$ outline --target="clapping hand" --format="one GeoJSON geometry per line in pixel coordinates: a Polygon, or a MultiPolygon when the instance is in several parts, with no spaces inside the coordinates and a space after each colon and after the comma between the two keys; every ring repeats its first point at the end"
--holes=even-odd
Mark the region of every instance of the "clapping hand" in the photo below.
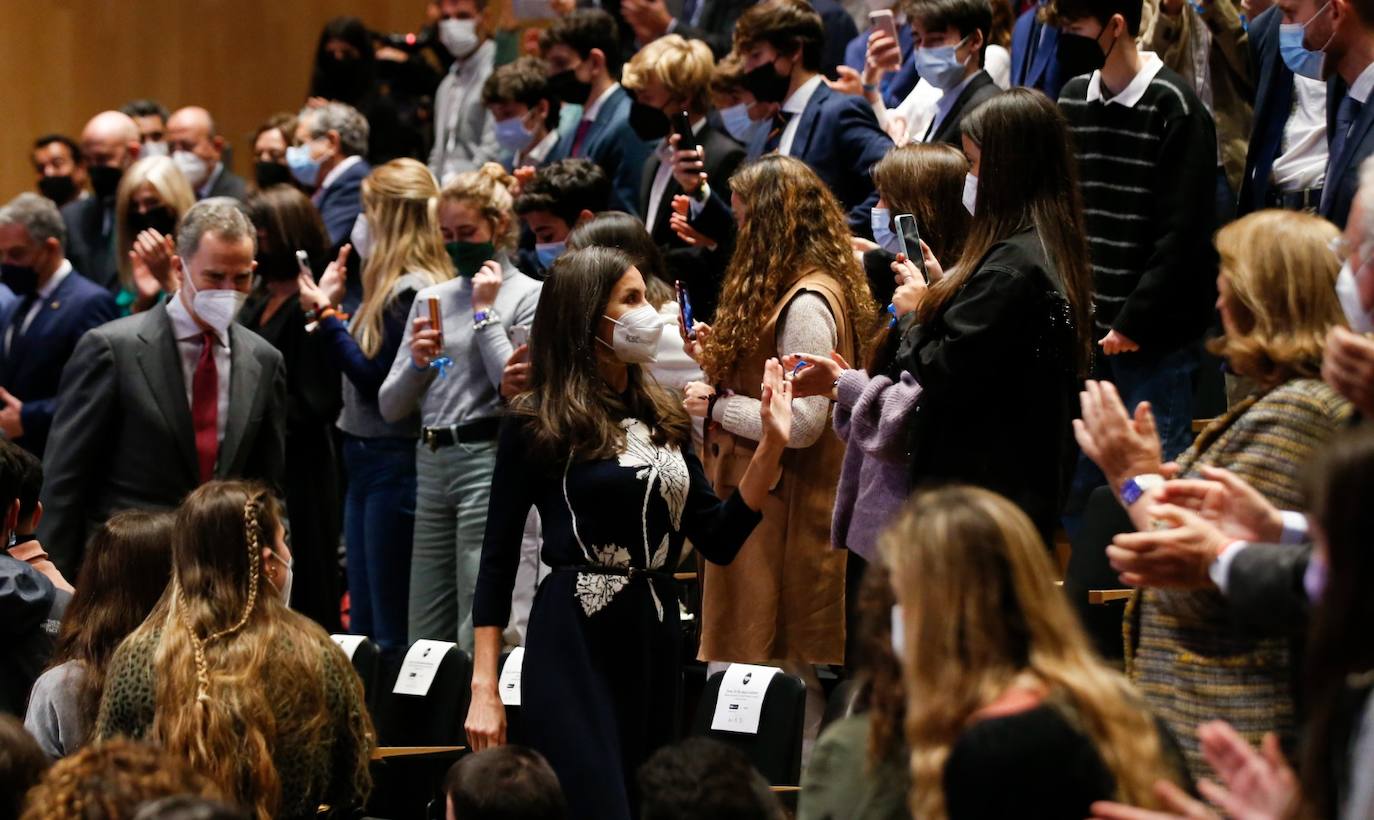
{"type": "Polygon", "coordinates": [[[782,361],[795,398],[803,398],[820,395],[831,396],[836,382],[844,370],[852,369],[839,353],[832,351],[827,358],[805,353],[788,354],[782,361]],[[798,370],[800,364],[806,365],[798,370]]]}
{"type": "Polygon", "coordinates": [[[1101,469],[1118,495],[1122,484],[1129,479],[1142,474],[1159,474],[1163,472],[1161,446],[1148,401],[1139,403],[1133,417],[1128,414],[1115,388],[1111,383],[1088,380],[1080,397],[1082,417],[1073,421],[1074,435],[1084,454],[1101,469]]]}
{"type": "Polygon", "coordinates": [[[1327,335],[1321,373],[1325,382],[1348,400],[1366,417],[1374,417],[1374,340],[1351,331],[1346,328],[1337,326],[1331,328],[1327,335]]]}
{"type": "Polygon", "coordinates": [[[180,281],[172,263],[175,252],[173,239],[152,229],[146,229],[135,236],[129,256],[135,293],[134,310],[143,310],[151,305],[160,292],[174,292],[180,287],[180,281]]]}
{"type": "Polygon", "coordinates": [[[1193,511],[1169,504],[1152,504],[1145,511],[1156,527],[1139,531],[1117,534],[1105,549],[1109,562],[1126,586],[1186,589],[1205,589],[1213,584],[1208,570],[1221,553],[1233,540],[1211,523],[1193,511]]]}
{"type": "Polygon", "coordinates": [[[766,363],[760,398],[760,418],[763,429],[763,434],[760,444],[762,448],[784,448],[790,436],[792,417],[792,384],[785,379],[782,365],[774,357],[766,363]]]}
{"type": "Polygon", "coordinates": [[[1158,498],[1160,502],[1179,506],[1193,511],[1212,523],[1232,539],[1253,542],[1278,542],[1283,535],[1283,520],[1281,512],[1268,501],[1260,492],[1230,471],[1205,465],[1201,469],[1202,479],[1180,479],[1168,481],[1160,491],[1158,498]]]}

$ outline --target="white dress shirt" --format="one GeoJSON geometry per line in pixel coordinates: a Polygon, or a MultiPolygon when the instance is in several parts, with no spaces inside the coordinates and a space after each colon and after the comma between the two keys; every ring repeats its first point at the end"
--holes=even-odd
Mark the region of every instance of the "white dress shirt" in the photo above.
{"type": "Polygon", "coordinates": [[[339,162],[325,177],[318,187],[323,191],[329,187],[346,171],[364,159],[359,155],[350,155],[339,162]]]}
{"type": "Polygon", "coordinates": [[[512,164],[513,168],[529,165],[536,166],[540,165],[557,144],[561,135],[556,128],[551,130],[537,143],[527,150],[517,151],[512,164]]]}
{"type": "MultiPolygon", "coordinates": [[[[37,297],[24,316],[19,330],[21,334],[26,332],[35,318],[65,278],[73,272],[73,266],[65,257],[59,267],[44,285],[37,290],[37,297]]],[[[6,334],[6,349],[10,349],[13,339],[14,327],[12,323],[6,334]]]]}
{"type": "Polygon", "coordinates": [[[805,109],[811,98],[825,79],[819,73],[803,84],[784,101],[780,110],[791,115],[780,137],[778,151],[780,155],[791,156],[791,151],[800,123],[800,115],[805,109]]]}
{"type": "Polygon", "coordinates": [[[1328,148],[1326,114],[1327,100],[1327,86],[1325,82],[1294,74],[1292,109],[1284,126],[1279,156],[1274,160],[1271,172],[1271,180],[1278,190],[1288,194],[1322,187],[1328,160],[1328,148]]]}
{"type": "MultiPolygon", "coordinates": [[[[204,330],[195,320],[185,305],[180,290],[167,300],[166,307],[180,356],[188,409],[192,407],[194,374],[202,352],[204,330]]],[[[222,446],[229,412],[230,384],[232,361],[227,333],[215,347],[214,356],[217,372],[218,387],[217,418],[217,440],[222,446]]]]}

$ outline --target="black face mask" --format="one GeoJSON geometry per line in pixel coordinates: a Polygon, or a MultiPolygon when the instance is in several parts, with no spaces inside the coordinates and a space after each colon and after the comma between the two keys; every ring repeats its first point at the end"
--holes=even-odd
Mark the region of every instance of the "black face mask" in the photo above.
{"type": "Polygon", "coordinates": [[[741,79],[742,86],[754,97],[757,102],[768,103],[781,103],[786,99],[791,80],[789,75],[781,75],[776,71],[774,64],[770,62],[759,66],[745,74],[741,79]]]}
{"type": "Polygon", "coordinates": [[[631,128],[640,139],[647,141],[657,140],[666,136],[669,132],[671,124],[668,116],[659,109],[634,100],[630,109],[628,121],[631,128]]]}
{"type": "Polygon", "coordinates": [[[1065,79],[1091,73],[1104,67],[1106,56],[1102,50],[1097,38],[1065,32],[1061,32],[1056,51],[1056,58],[1061,74],[1065,79]]]}
{"type": "Polygon", "coordinates": [[[131,209],[128,215],[127,222],[131,232],[135,236],[145,230],[151,229],[156,231],[163,236],[173,236],[177,218],[168,206],[159,206],[150,209],[144,213],[140,213],[135,209],[131,209]]]}
{"type": "Polygon", "coordinates": [[[34,267],[0,263],[0,282],[9,288],[15,295],[23,297],[33,294],[37,291],[38,274],[34,267]]]}
{"type": "Polygon", "coordinates": [[[263,277],[267,281],[278,282],[296,279],[300,270],[294,254],[287,251],[260,251],[256,257],[257,267],[255,272],[263,277]]]}
{"type": "Polygon", "coordinates": [[[575,105],[586,105],[591,92],[591,84],[582,82],[577,79],[572,69],[567,69],[548,77],[548,90],[561,101],[575,105]]]}
{"type": "Polygon", "coordinates": [[[291,175],[289,167],[282,163],[259,161],[255,164],[255,180],[259,190],[263,190],[279,184],[287,184],[291,182],[291,175]]]}
{"type": "Polygon", "coordinates": [[[114,197],[123,173],[123,169],[102,165],[91,166],[88,172],[95,195],[101,199],[109,199],[114,197]]]}
{"type": "Polygon", "coordinates": [[[70,175],[61,176],[44,176],[38,182],[38,188],[41,194],[52,201],[60,207],[75,198],[77,194],[77,188],[70,175]]]}

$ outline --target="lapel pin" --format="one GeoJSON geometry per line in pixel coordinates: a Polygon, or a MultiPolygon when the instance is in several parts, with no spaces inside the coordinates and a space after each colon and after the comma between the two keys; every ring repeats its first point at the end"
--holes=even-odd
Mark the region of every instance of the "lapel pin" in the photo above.
{"type": "Polygon", "coordinates": [[[55,300],[50,303],[51,309],[59,309],[60,305],[60,300],[55,300]]]}

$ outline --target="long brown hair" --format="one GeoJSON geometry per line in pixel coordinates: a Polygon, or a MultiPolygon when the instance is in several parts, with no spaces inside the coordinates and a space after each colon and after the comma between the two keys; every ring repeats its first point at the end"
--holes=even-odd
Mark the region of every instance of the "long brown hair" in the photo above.
{"type": "Polygon", "coordinates": [[[94,727],[110,659],[121,642],[144,622],[166,590],[171,572],[171,544],[174,516],[167,512],[127,511],[112,515],[92,537],[78,577],[75,592],[63,618],[51,665],[72,661],[80,663],[82,673],[76,699],[87,733],[94,727]]]}
{"type": "Polygon", "coordinates": [[[912,789],[911,816],[934,820],[947,816],[942,778],[950,749],[975,714],[1028,675],[1050,691],[1049,703],[1071,709],[1071,721],[1091,739],[1116,784],[1116,798],[1131,805],[1156,806],[1153,783],[1170,775],[1163,761],[1158,732],[1143,703],[1122,675],[1107,668],[1095,654],[1055,580],[1047,549],[1029,518],[1013,502],[986,490],[964,486],[950,486],[917,493],[879,543],[904,615],[903,663],[907,703],[906,736],[911,754],[912,789]]]}
{"type": "Polygon", "coordinates": [[[403,158],[391,161],[373,170],[362,182],[362,200],[373,243],[362,272],[363,297],[350,329],[365,356],[374,357],[383,345],[383,317],[392,300],[392,291],[396,281],[408,273],[418,273],[428,279],[427,284],[437,284],[452,278],[455,272],[451,261],[443,246],[438,216],[439,188],[428,168],[414,159],[403,158]]]}
{"type": "Polygon", "coordinates": [[[1084,229],[1082,208],[1067,122],[1058,106],[1037,90],[1015,87],[987,100],[962,121],[962,133],[981,149],[975,209],[968,238],[958,265],[931,287],[916,314],[922,323],[933,320],[977,269],[978,264],[992,247],[1029,228],[1037,233],[1069,304],[1078,338],[1077,367],[1080,376],[1087,373],[1093,352],[1092,311],[1092,273],[1084,229]]]}
{"type": "MultiPolygon", "coordinates": [[[[350,736],[333,739],[361,750],[352,779],[365,793],[371,781],[366,762],[374,738],[366,714],[350,714],[343,720],[331,710],[324,684],[325,652],[339,652],[319,626],[287,608],[265,579],[261,551],[274,543],[281,516],[276,501],[263,487],[243,482],[218,481],[204,484],[189,495],[177,511],[173,545],[173,580],[156,609],[135,635],[158,635],[154,666],[156,712],[149,738],[190,763],[238,803],[251,808],[259,820],[275,817],[281,803],[281,783],[272,753],[284,744],[305,749],[325,743],[337,726],[346,725],[350,736]]],[[[362,701],[361,682],[351,675],[358,700],[362,701]]]]}
{"type": "Polygon", "coordinates": [[[280,281],[294,279],[298,272],[295,251],[305,251],[316,274],[321,274],[330,260],[326,258],[330,244],[327,230],[319,213],[308,197],[292,186],[276,185],[255,193],[248,202],[248,214],[259,234],[258,251],[258,286],[261,290],[269,280],[280,281]]]}
{"type": "Polygon", "coordinates": [[[1229,286],[1230,295],[1223,302],[1236,328],[1208,343],[1209,351],[1225,359],[1234,373],[1251,379],[1266,390],[1294,378],[1319,378],[1326,336],[1331,326],[1347,324],[1335,293],[1335,281],[1341,265],[1328,244],[1340,234],[1336,227],[1323,218],[1300,212],[1269,210],[1255,212],[1227,225],[1216,236],[1221,276],[1229,286]]]}
{"type": "Polygon", "coordinates": [[[740,228],[711,333],[703,354],[702,367],[713,381],[726,379],[755,348],[761,330],[791,284],[810,271],[819,271],[834,277],[845,295],[847,319],[856,332],[856,355],[861,362],[866,351],[870,317],[876,326],[877,310],[864,273],[853,254],[848,223],[837,199],[809,166],[794,158],[769,154],[743,167],[731,179],[732,190],[745,206],[746,215],[740,228]]]}
{"type": "Polygon", "coordinates": [[[142,804],[174,794],[221,798],[221,789],[205,777],[183,758],[171,751],[151,743],[115,738],[90,744],[55,763],[29,793],[23,820],[72,820],[76,818],[132,818],[142,804]]]}
{"type": "Polygon", "coordinates": [[[530,333],[530,388],[511,405],[515,412],[528,420],[530,450],[551,467],[563,465],[568,459],[589,460],[611,456],[623,445],[624,435],[621,420],[637,418],[650,427],[655,444],[683,444],[690,440],[690,422],[679,402],[661,388],[638,364],[628,364],[628,388],[620,394],[601,376],[597,358],[597,330],[615,285],[633,263],[621,249],[591,247],[567,251],[557,259],[544,286],[530,333]]]}

